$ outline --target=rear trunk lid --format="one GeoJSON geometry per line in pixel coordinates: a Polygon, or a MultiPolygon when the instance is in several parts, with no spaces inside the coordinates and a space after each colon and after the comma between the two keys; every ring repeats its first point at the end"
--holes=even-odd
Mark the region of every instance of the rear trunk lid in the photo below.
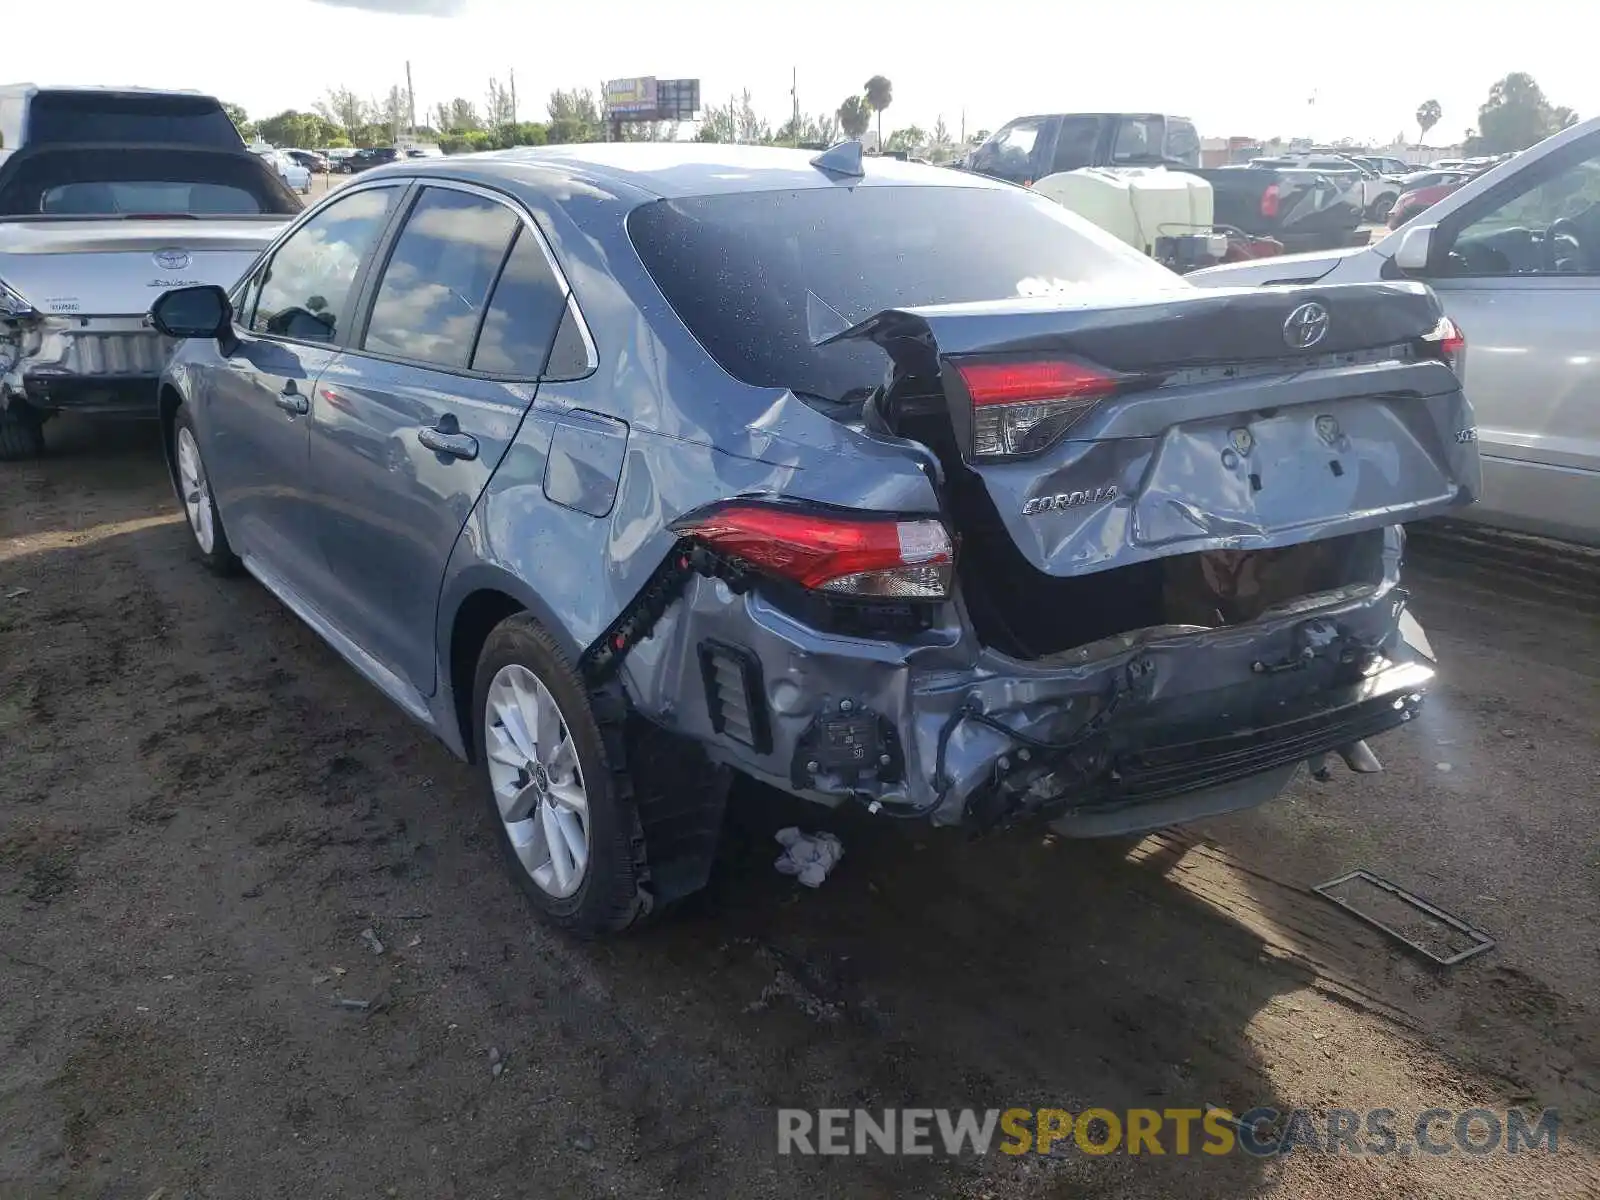
{"type": "Polygon", "coordinates": [[[198,284],[233,285],[281,228],[288,216],[238,218],[129,220],[36,219],[14,222],[0,221],[0,280],[46,315],[142,315],[165,290],[198,284]]]}
{"type": "Polygon", "coordinates": [[[950,436],[940,451],[949,480],[953,522],[967,536],[1008,536],[1031,566],[1052,576],[1076,575],[1180,553],[1278,547],[1414,520],[1473,502],[1480,487],[1473,418],[1456,376],[1433,341],[1443,316],[1435,296],[1421,284],[1404,283],[1178,291],[1127,299],[1090,295],[886,310],[827,340],[872,340],[889,352],[895,370],[876,407],[887,426],[908,434],[932,404],[947,413],[950,436]]]}

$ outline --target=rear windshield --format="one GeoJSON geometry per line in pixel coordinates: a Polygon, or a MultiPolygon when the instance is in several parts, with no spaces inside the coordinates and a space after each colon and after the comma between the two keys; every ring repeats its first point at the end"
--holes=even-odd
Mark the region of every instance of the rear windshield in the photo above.
{"type": "Polygon", "coordinates": [[[1181,285],[1172,273],[1058,206],[1021,189],[920,186],[870,186],[727,194],[650,202],[629,213],[628,230],[641,259],[679,317],[724,371],[750,385],[789,388],[833,399],[882,382],[887,357],[873,345],[855,342],[815,347],[807,317],[808,291],[852,324],[883,309],[1073,292],[1085,286],[1125,292],[1181,285]]]}
{"type": "Polygon", "coordinates": [[[26,151],[14,156],[0,172],[0,217],[177,215],[208,216],[286,215],[300,211],[301,205],[268,165],[250,154],[158,149],[79,149],[74,150],[26,151]]]}
{"type": "Polygon", "coordinates": [[[180,143],[235,150],[242,145],[239,133],[217,101],[208,97],[141,96],[122,93],[55,93],[43,91],[35,95],[28,110],[27,145],[47,143],[180,143]]]}

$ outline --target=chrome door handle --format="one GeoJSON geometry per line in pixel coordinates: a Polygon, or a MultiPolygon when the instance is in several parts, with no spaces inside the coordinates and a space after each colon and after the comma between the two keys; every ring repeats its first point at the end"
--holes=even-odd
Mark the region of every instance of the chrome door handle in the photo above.
{"type": "Polygon", "coordinates": [[[474,437],[460,432],[449,432],[435,428],[424,427],[418,430],[417,439],[425,447],[437,453],[469,461],[476,459],[479,449],[477,441],[474,437]]]}
{"type": "Polygon", "coordinates": [[[292,415],[303,415],[309,412],[309,399],[295,390],[292,381],[285,389],[276,396],[275,402],[279,408],[292,415]]]}

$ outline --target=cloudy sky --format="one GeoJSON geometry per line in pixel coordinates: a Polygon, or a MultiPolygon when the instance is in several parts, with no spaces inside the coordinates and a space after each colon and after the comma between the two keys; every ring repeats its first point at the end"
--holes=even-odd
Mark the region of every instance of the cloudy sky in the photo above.
{"type": "Polygon", "coordinates": [[[1354,0],[1293,5],[1263,0],[1096,2],[1065,0],[931,0],[919,5],[810,0],[765,5],[717,0],[614,0],[577,4],[546,0],[167,0],[154,7],[123,0],[77,0],[66,8],[31,0],[6,1],[7,54],[0,75],[46,81],[193,87],[241,104],[255,117],[310,105],[331,86],[375,96],[402,82],[410,60],[419,113],[458,94],[481,104],[488,78],[515,70],[522,114],[537,118],[551,89],[634,75],[699,77],[712,100],[746,86],[774,125],[789,115],[791,70],[798,68],[801,106],[809,112],[830,110],[875,72],[891,77],[895,98],[884,125],[931,124],[941,113],[952,130],[992,128],[1014,116],[1037,111],[1154,110],[1192,115],[1205,135],[1297,135],[1387,140],[1402,129],[1416,137],[1411,115],[1425,98],[1439,99],[1446,117],[1431,142],[1459,139],[1494,80],[1514,69],[1532,73],[1552,100],[1588,117],[1600,113],[1600,80],[1578,0],[1525,0],[1513,5],[1354,0]],[[1287,26],[1293,13],[1337,23],[1338,38],[1287,26]]]}

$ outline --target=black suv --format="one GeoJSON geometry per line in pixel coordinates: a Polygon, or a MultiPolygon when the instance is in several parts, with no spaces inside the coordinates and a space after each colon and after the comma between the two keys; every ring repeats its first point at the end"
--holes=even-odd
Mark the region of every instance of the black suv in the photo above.
{"type": "Polygon", "coordinates": [[[394,147],[360,148],[355,154],[345,159],[343,169],[345,173],[355,174],[372,167],[389,164],[399,160],[400,152],[394,147]]]}

